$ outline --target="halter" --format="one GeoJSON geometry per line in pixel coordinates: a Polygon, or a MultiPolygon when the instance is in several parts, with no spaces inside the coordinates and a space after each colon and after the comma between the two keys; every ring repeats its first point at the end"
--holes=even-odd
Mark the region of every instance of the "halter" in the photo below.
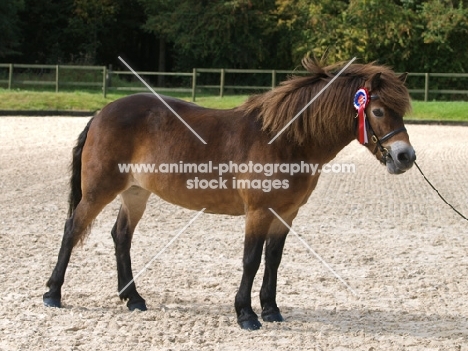
{"type": "Polygon", "coordinates": [[[372,142],[376,145],[373,152],[374,156],[376,154],[378,150],[380,150],[382,155],[380,162],[385,165],[386,164],[389,157],[389,152],[387,148],[385,148],[382,144],[397,134],[401,132],[405,132],[407,131],[405,127],[402,127],[388,133],[381,138],[379,139],[372,128],[369,122],[367,120],[367,127],[369,128],[372,135],[371,138],[372,142]]]}
{"type": "Polygon", "coordinates": [[[366,88],[361,88],[356,92],[354,100],[354,106],[358,112],[356,116],[359,135],[358,136],[359,142],[364,145],[368,143],[367,130],[369,130],[371,134],[371,140],[376,145],[372,153],[375,155],[379,149],[382,155],[380,162],[386,164],[389,157],[389,151],[382,144],[401,132],[406,132],[406,128],[404,127],[395,130],[388,133],[381,138],[378,137],[374,131],[369,121],[366,117],[365,110],[370,100],[375,99],[379,99],[378,95],[369,95],[369,94],[366,88]]]}

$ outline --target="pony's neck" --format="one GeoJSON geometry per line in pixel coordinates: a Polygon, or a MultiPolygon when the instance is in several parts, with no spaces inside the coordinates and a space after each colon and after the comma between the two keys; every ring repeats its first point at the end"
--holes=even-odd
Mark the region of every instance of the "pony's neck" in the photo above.
{"type": "Polygon", "coordinates": [[[354,119],[356,112],[353,105],[353,97],[358,88],[362,83],[360,77],[342,77],[334,86],[321,91],[331,77],[315,76],[295,78],[284,82],[279,86],[269,92],[251,97],[239,108],[247,116],[255,118],[261,123],[261,129],[267,132],[272,136],[282,133],[283,147],[297,146],[297,151],[305,150],[308,158],[327,162],[334,158],[336,154],[355,138],[354,119]],[[313,99],[312,105],[307,104],[313,99]],[[303,111],[304,106],[308,106],[303,111]]]}
{"type": "MultiPolygon", "coordinates": [[[[303,148],[307,158],[315,162],[326,163],[334,159],[339,152],[348,145],[351,141],[355,139],[355,132],[354,123],[343,123],[343,121],[336,121],[334,124],[334,128],[330,128],[330,125],[323,129],[318,138],[316,138],[312,132],[311,138],[301,145],[299,146],[303,148]]],[[[342,119],[353,119],[355,116],[343,116],[342,119]]]]}

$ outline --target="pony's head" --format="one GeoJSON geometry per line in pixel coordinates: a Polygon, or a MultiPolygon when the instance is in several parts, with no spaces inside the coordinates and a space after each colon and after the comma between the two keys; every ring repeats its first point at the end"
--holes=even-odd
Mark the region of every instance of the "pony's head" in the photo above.
{"type": "Polygon", "coordinates": [[[339,151],[336,147],[342,148],[356,136],[387,168],[392,175],[402,173],[412,167],[416,157],[403,124],[403,117],[411,108],[409,93],[404,84],[406,75],[398,77],[389,67],[373,64],[351,64],[340,76],[336,77],[337,71],[342,67],[343,63],[325,66],[315,59],[307,57],[301,62],[310,75],[302,77],[293,77],[283,82],[273,90],[250,98],[240,107],[249,115],[254,114],[261,121],[263,130],[269,133],[271,137],[281,133],[285,130],[283,138],[284,142],[307,145],[316,150],[330,150],[339,151]],[[335,77],[335,82],[326,89],[326,85],[335,77]],[[315,102],[308,108],[304,109],[311,101],[315,102]],[[357,109],[360,117],[355,119],[357,109]],[[368,139],[361,138],[368,135],[368,139]],[[359,106],[363,107],[360,111],[359,106]]]}
{"type": "MultiPolygon", "coordinates": [[[[407,73],[397,76],[390,70],[384,70],[381,72],[374,73],[368,77],[361,92],[367,95],[367,102],[364,108],[366,116],[364,124],[368,136],[365,145],[387,168],[388,172],[392,174],[400,174],[406,171],[412,167],[416,157],[415,151],[411,145],[408,134],[404,126],[403,119],[404,114],[411,108],[409,94],[404,84],[406,79],[407,73]]],[[[357,134],[359,141],[363,143],[361,132],[359,130],[359,126],[362,122],[358,107],[354,106],[358,109],[357,134]]]]}

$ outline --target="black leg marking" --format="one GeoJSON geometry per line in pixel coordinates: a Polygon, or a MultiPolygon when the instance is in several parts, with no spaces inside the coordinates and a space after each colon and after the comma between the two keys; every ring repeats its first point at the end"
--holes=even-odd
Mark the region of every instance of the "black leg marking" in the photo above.
{"type": "Polygon", "coordinates": [[[262,286],[260,293],[260,298],[262,309],[262,319],[267,322],[281,322],[284,320],[277,305],[276,300],[277,278],[277,273],[281,260],[287,233],[285,234],[268,238],[265,250],[265,271],[262,286]]]}
{"type": "Polygon", "coordinates": [[[241,283],[235,299],[235,307],[237,315],[237,320],[242,329],[251,330],[256,330],[260,328],[262,324],[258,321],[258,317],[251,307],[251,292],[254,279],[260,265],[264,241],[264,237],[252,235],[245,238],[243,264],[243,273],[241,283]]]}
{"type": "Polygon", "coordinates": [[[133,278],[130,252],[133,235],[135,228],[142,216],[146,207],[146,203],[151,193],[139,187],[133,186],[121,194],[122,205],[120,209],[116,222],[111,233],[114,241],[118,275],[118,286],[119,296],[121,300],[127,300],[127,306],[131,312],[137,309],[143,311],[147,311],[146,302],[137,291],[133,278]]]}
{"type": "Polygon", "coordinates": [[[66,221],[61,245],[58,257],[57,263],[46,285],[50,290],[43,295],[43,302],[46,307],[61,307],[61,288],[64,282],[65,273],[70,259],[73,248],[76,243],[74,237],[73,219],[71,218],[66,221]]]}
{"type": "Polygon", "coordinates": [[[136,309],[143,311],[147,310],[145,301],[139,294],[136,289],[136,285],[133,281],[133,275],[131,266],[130,247],[131,249],[132,232],[129,227],[128,218],[125,213],[121,208],[116,222],[111,233],[114,241],[118,275],[118,286],[119,296],[121,300],[127,300],[127,306],[131,312],[136,309]],[[124,291],[121,290],[131,281],[133,282],[126,287],[124,291]]]}

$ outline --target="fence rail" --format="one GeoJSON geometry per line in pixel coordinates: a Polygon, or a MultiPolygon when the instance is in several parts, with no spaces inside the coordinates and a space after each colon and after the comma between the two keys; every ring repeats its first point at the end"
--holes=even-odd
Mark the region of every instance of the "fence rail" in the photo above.
{"type": "MultiPolygon", "coordinates": [[[[105,97],[109,91],[147,91],[146,87],[140,82],[126,82],[124,76],[131,77],[134,73],[127,71],[114,71],[104,66],[52,65],[10,64],[0,64],[0,85],[10,90],[15,88],[28,87],[52,87],[57,92],[67,87],[77,87],[94,89],[99,88],[105,97]],[[86,71],[89,73],[77,75],[77,71],[86,71]]],[[[220,97],[224,97],[226,89],[235,90],[254,90],[259,91],[272,89],[277,85],[278,75],[293,74],[298,75],[308,73],[304,71],[276,70],[244,69],[194,68],[192,72],[159,72],[147,71],[137,72],[140,76],[149,77],[161,77],[168,76],[189,78],[191,84],[186,82],[180,86],[162,87],[155,87],[155,91],[184,92],[191,93],[192,100],[196,101],[196,93],[202,89],[217,90],[220,97]],[[239,75],[246,74],[250,75],[255,74],[264,75],[270,78],[263,78],[262,81],[269,81],[264,85],[253,84],[239,85],[227,84],[226,75],[230,74],[239,75]],[[212,78],[210,84],[201,84],[201,77],[211,74],[218,74],[218,78],[212,78]]],[[[429,83],[438,78],[468,79],[468,73],[409,73],[408,77],[422,77],[424,86],[409,89],[410,94],[418,94],[423,96],[424,101],[429,101],[429,95],[450,95],[454,94],[463,95],[465,99],[468,98],[468,89],[432,89],[429,83]]],[[[468,84],[462,84],[462,86],[468,86],[468,84]]]]}

